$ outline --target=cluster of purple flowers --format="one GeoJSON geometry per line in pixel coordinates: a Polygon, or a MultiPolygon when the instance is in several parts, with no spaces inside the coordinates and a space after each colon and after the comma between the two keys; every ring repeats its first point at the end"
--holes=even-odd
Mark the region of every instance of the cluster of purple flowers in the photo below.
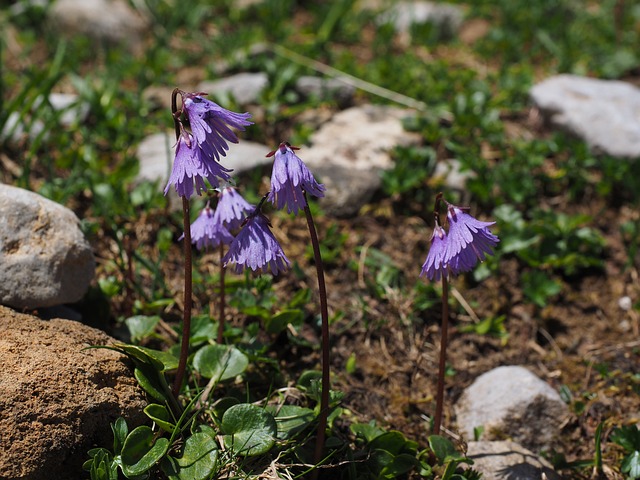
{"type": "Polygon", "coordinates": [[[484,261],[487,255],[493,255],[493,249],[499,241],[498,237],[491,233],[488,228],[496,222],[483,222],[476,219],[466,212],[467,208],[455,206],[447,203],[447,218],[449,229],[448,234],[439,223],[436,214],[436,222],[431,240],[431,246],[420,275],[437,281],[441,278],[469,271],[480,261],[484,261]]]}
{"type": "MultiPolygon", "coordinates": [[[[229,111],[204,98],[202,93],[189,93],[178,91],[182,99],[182,111],[187,117],[189,130],[179,121],[180,134],[177,142],[175,159],[170,177],[165,189],[165,196],[173,184],[179,195],[188,199],[195,193],[200,194],[207,189],[205,178],[214,189],[230,180],[230,171],[219,163],[220,157],[226,155],[229,143],[237,143],[238,139],[232,128],[240,130],[251,124],[248,113],[241,114],[229,111]]],[[[256,272],[267,271],[276,274],[287,269],[290,263],[270,229],[270,223],[258,208],[251,205],[233,188],[227,186],[220,188],[219,201],[215,211],[207,204],[198,217],[191,225],[191,239],[198,249],[217,247],[228,244],[229,250],[223,259],[223,264],[234,263],[238,273],[247,267],[256,272]],[[234,238],[231,232],[239,228],[241,232],[234,238]]],[[[325,187],[317,182],[307,167],[294,152],[297,148],[282,142],[275,152],[271,152],[268,156],[275,156],[273,168],[271,190],[267,197],[278,209],[286,208],[288,212],[296,213],[307,206],[306,193],[322,198],[325,187]]]]}
{"type": "MultiPolygon", "coordinates": [[[[287,269],[290,263],[270,229],[270,223],[257,207],[253,213],[249,215],[242,229],[230,247],[223,260],[226,263],[236,263],[235,271],[238,273],[247,267],[254,271],[269,271],[274,275],[287,269]]],[[[310,171],[304,163],[293,151],[298,149],[286,143],[281,143],[275,152],[271,152],[267,156],[275,156],[271,179],[271,190],[266,198],[279,209],[286,208],[288,212],[296,214],[307,206],[306,193],[322,198],[325,187],[317,182],[310,171]]]]}
{"type": "Polygon", "coordinates": [[[230,127],[242,130],[253,122],[248,121],[250,113],[241,114],[230,111],[203,97],[204,93],[190,93],[179,91],[182,98],[182,108],[188,120],[190,131],[186,129],[181,121],[179,122],[180,134],[177,142],[175,159],[170,177],[165,189],[165,196],[173,184],[179,196],[189,199],[194,193],[194,184],[197,195],[206,190],[205,178],[214,187],[218,187],[222,181],[230,181],[229,170],[219,163],[220,156],[225,156],[229,147],[227,142],[238,143],[238,138],[230,127]]]}

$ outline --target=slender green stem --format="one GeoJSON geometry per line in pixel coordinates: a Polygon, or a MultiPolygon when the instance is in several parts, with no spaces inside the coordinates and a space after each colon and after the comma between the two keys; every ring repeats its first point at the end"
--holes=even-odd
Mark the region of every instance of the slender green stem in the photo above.
{"type": "Polygon", "coordinates": [[[186,369],[186,365],[189,351],[189,347],[192,301],[192,259],[190,223],[190,211],[189,200],[183,196],[183,215],[184,237],[184,264],[185,266],[183,319],[182,338],[180,355],[178,367],[172,390],[175,397],[177,398],[179,394],[186,369]]]}
{"type": "MultiPolygon", "coordinates": [[[[327,298],[323,267],[318,238],[312,215],[307,202],[304,209],[309,230],[313,249],[318,282],[321,316],[321,326],[322,338],[321,343],[322,351],[321,355],[322,363],[322,367],[320,413],[315,450],[314,463],[319,464],[323,457],[324,452],[325,434],[329,409],[330,371],[329,356],[330,358],[329,326],[327,298]]],[[[314,470],[313,478],[317,477],[318,469],[314,470]]]]}
{"type": "Polygon", "coordinates": [[[218,326],[217,343],[222,344],[224,335],[225,319],[225,278],[226,268],[223,264],[224,251],[224,247],[221,242],[219,250],[220,264],[220,282],[219,286],[220,290],[219,297],[220,295],[219,306],[219,313],[218,326]]]}
{"type": "Polygon", "coordinates": [[[439,360],[439,367],[436,398],[436,409],[434,423],[434,434],[439,435],[441,428],[443,412],[444,385],[445,381],[446,361],[446,353],[448,338],[448,320],[449,316],[448,307],[448,284],[447,275],[442,275],[442,314],[441,337],[439,360]]]}

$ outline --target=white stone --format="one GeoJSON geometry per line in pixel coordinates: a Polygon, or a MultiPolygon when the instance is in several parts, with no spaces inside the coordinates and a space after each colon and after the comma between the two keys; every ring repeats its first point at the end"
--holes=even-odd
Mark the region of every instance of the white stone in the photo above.
{"type": "Polygon", "coordinates": [[[0,185],[0,276],[3,280],[0,285],[0,303],[17,308],[37,308],[79,301],[86,292],[94,275],[95,263],[92,250],[79,227],[79,220],[72,211],[35,193],[7,185],[0,185]]]}
{"type": "Polygon", "coordinates": [[[51,105],[55,111],[62,112],[59,120],[61,125],[68,126],[75,124],[73,123],[85,121],[89,113],[89,104],[84,102],[80,102],[78,95],[66,93],[51,93],[48,98],[51,105]]]}
{"type": "Polygon", "coordinates": [[[195,90],[206,93],[212,100],[217,96],[224,96],[228,95],[232,97],[241,105],[251,104],[259,102],[261,92],[265,89],[268,84],[268,77],[266,73],[252,73],[246,72],[212,81],[205,81],[200,83],[195,90]]]}
{"type": "Polygon", "coordinates": [[[559,75],[547,79],[533,87],[530,92],[532,100],[551,124],[583,139],[594,152],[624,158],[640,158],[640,89],[628,83],[620,81],[602,80],[571,75],[559,75]]]}
{"type": "Polygon", "coordinates": [[[403,129],[402,118],[412,114],[409,110],[382,106],[364,105],[345,110],[337,114],[320,128],[311,138],[311,147],[300,149],[299,156],[322,181],[326,182],[328,187],[322,202],[327,211],[338,216],[348,216],[356,214],[364,204],[368,202],[376,189],[380,186],[380,172],[393,167],[391,152],[394,147],[414,145],[420,143],[420,137],[403,129]]]}
{"type": "Polygon", "coordinates": [[[540,457],[516,443],[509,441],[501,441],[489,442],[482,441],[478,442],[468,442],[467,456],[475,462],[471,467],[482,474],[482,480],[508,480],[512,479],[523,480],[540,480],[546,477],[547,480],[559,480],[559,476],[545,459],[540,457]]]}
{"type": "Polygon", "coordinates": [[[484,427],[482,438],[488,440],[503,440],[510,439],[533,451],[549,446],[557,435],[560,424],[568,414],[568,408],[554,389],[525,368],[518,366],[503,366],[494,369],[478,377],[463,393],[456,407],[458,428],[467,440],[474,439],[474,428],[484,427]]]}
{"type": "Polygon", "coordinates": [[[0,133],[0,139],[9,139],[13,142],[19,142],[23,136],[27,136],[32,141],[44,132],[45,127],[42,121],[38,119],[38,109],[45,108],[51,108],[56,112],[60,112],[59,124],[66,127],[85,120],[89,113],[89,105],[84,102],[80,102],[78,96],[74,94],[58,93],[51,93],[47,99],[51,106],[45,105],[44,97],[40,96],[34,102],[31,111],[27,116],[34,116],[36,119],[24,121],[19,112],[14,111],[10,113],[0,133]]]}
{"type": "Polygon", "coordinates": [[[174,155],[175,134],[172,129],[171,131],[155,133],[148,136],[142,140],[138,146],[137,153],[137,157],[139,161],[139,168],[138,179],[142,180],[159,181],[163,182],[162,188],[169,178],[171,172],[174,155]]]}
{"type": "Polygon", "coordinates": [[[330,164],[340,165],[347,168],[364,170],[373,169],[386,170],[394,167],[390,152],[397,146],[417,145],[421,138],[416,134],[408,132],[403,128],[402,119],[414,113],[409,110],[392,107],[369,105],[363,105],[345,110],[337,114],[310,137],[312,147],[304,150],[304,156],[300,157],[310,166],[320,166],[330,164]]]}
{"type": "Polygon", "coordinates": [[[447,38],[452,36],[459,30],[464,18],[464,14],[462,10],[458,5],[425,1],[409,2],[403,1],[394,3],[392,8],[381,14],[378,18],[378,23],[392,23],[398,33],[408,33],[412,25],[419,24],[431,23],[439,29],[440,35],[447,38]]]}
{"type": "Polygon", "coordinates": [[[340,80],[339,78],[326,78],[311,76],[302,76],[296,80],[296,90],[303,95],[307,97],[317,97],[325,101],[330,100],[334,100],[340,105],[346,105],[351,103],[356,89],[353,85],[340,80]]]}
{"type": "Polygon", "coordinates": [[[442,162],[437,162],[433,175],[435,178],[441,178],[444,184],[447,188],[461,191],[465,190],[467,181],[471,178],[473,178],[477,175],[471,170],[462,170],[462,166],[460,161],[455,159],[449,159],[442,162]]]}
{"type": "Polygon", "coordinates": [[[149,22],[139,12],[130,7],[126,1],[120,0],[56,0],[51,7],[49,13],[51,24],[61,32],[68,35],[85,35],[96,40],[127,44],[134,52],[141,47],[141,41],[143,34],[148,30],[149,22]]]}

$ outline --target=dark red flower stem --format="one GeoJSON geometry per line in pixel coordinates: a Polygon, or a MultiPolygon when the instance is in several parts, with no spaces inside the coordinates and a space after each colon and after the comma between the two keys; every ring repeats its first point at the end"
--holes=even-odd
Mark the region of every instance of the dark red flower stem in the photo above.
{"type": "MultiPolygon", "coordinates": [[[[190,225],[190,206],[188,198],[182,197],[183,213],[184,245],[184,296],[183,315],[182,338],[179,362],[172,389],[173,396],[177,399],[181,389],[186,369],[187,360],[189,351],[189,346],[192,306],[192,251],[190,225]]],[[[180,91],[175,88],[172,94],[172,114],[174,121],[174,125],[177,141],[181,133],[180,126],[180,117],[181,113],[177,107],[177,96],[180,91]]]]}
{"type": "MultiPolygon", "coordinates": [[[[448,306],[448,285],[447,274],[442,274],[442,309],[441,332],[441,339],[439,359],[439,370],[437,383],[436,402],[436,409],[434,417],[434,424],[433,431],[435,435],[439,435],[441,429],[443,410],[444,389],[446,366],[446,352],[448,340],[448,321],[449,317],[448,306]]],[[[440,225],[439,218],[440,204],[443,198],[443,193],[441,192],[436,195],[434,210],[435,224],[440,225]]]]}
{"type": "MultiPolygon", "coordinates": [[[[304,209],[312,244],[317,274],[321,315],[321,331],[322,335],[321,344],[321,362],[322,366],[321,389],[320,411],[315,450],[314,458],[314,462],[317,466],[321,462],[324,452],[324,447],[329,407],[330,377],[330,363],[329,323],[328,314],[327,297],[323,266],[318,238],[313,218],[310,210],[305,191],[305,205],[304,209]]],[[[315,469],[312,478],[317,478],[319,470],[315,469]]]]}
{"type": "Polygon", "coordinates": [[[217,343],[222,345],[223,341],[225,324],[225,278],[226,268],[223,263],[224,251],[224,247],[221,242],[219,250],[220,265],[219,296],[219,317],[218,324],[217,343]]]}
{"type": "Polygon", "coordinates": [[[441,428],[443,412],[444,390],[446,367],[446,354],[448,339],[448,321],[449,317],[448,304],[448,284],[447,275],[442,275],[442,312],[441,337],[439,359],[439,366],[436,397],[436,407],[433,431],[435,435],[439,435],[441,428]]]}

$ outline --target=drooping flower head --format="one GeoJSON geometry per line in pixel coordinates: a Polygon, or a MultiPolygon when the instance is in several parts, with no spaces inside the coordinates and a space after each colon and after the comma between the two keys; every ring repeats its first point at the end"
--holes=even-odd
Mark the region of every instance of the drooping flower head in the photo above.
{"type": "Polygon", "coordinates": [[[249,212],[253,211],[255,207],[247,202],[232,186],[221,187],[218,203],[215,212],[215,221],[225,226],[230,230],[238,229],[249,212]]]}
{"type": "Polygon", "coordinates": [[[493,255],[493,249],[499,241],[498,237],[490,232],[489,227],[495,224],[495,222],[483,222],[476,219],[467,213],[468,208],[455,206],[443,201],[447,206],[447,219],[449,227],[448,232],[441,227],[439,221],[439,203],[442,199],[442,193],[436,197],[435,220],[435,225],[431,240],[430,249],[420,275],[436,281],[451,274],[455,275],[472,270],[479,261],[484,261],[487,255],[493,255]]]}
{"type": "Polygon", "coordinates": [[[431,239],[431,245],[426,259],[421,269],[420,277],[426,276],[429,279],[433,281],[439,281],[442,276],[446,276],[448,271],[448,265],[445,258],[447,247],[447,235],[444,229],[436,223],[431,239]]]}
{"type": "Polygon", "coordinates": [[[182,197],[190,198],[193,194],[195,184],[195,189],[198,194],[207,189],[204,179],[206,178],[213,187],[219,186],[220,179],[226,181],[230,180],[229,170],[211,158],[207,156],[205,151],[199,147],[190,133],[182,130],[176,146],[176,153],[170,177],[164,191],[165,196],[173,184],[178,194],[182,197]]]}
{"type": "Polygon", "coordinates": [[[227,142],[238,143],[238,138],[230,127],[243,131],[244,127],[252,124],[248,119],[252,115],[248,113],[236,113],[225,109],[214,102],[204,98],[205,93],[194,93],[180,92],[182,96],[183,110],[186,114],[189,121],[190,127],[198,145],[209,155],[218,160],[220,156],[224,156],[229,148],[227,142]]]}
{"type": "Polygon", "coordinates": [[[271,231],[268,219],[257,210],[248,216],[243,227],[230,245],[229,250],[222,261],[225,266],[229,263],[235,263],[235,273],[241,273],[246,267],[255,272],[263,272],[270,271],[273,275],[286,271],[290,264],[277,240],[271,231]]]}
{"type": "Polygon", "coordinates": [[[271,190],[267,199],[273,203],[279,209],[283,209],[286,205],[288,213],[296,213],[307,205],[303,192],[318,197],[324,197],[325,186],[317,182],[310,171],[300,158],[293,152],[299,148],[292,146],[288,143],[281,143],[277,149],[266,156],[275,155],[271,179],[271,190]]]}
{"type": "Polygon", "coordinates": [[[498,237],[491,233],[488,228],[496,222],[481,222],[464,211],[469,209],[447,204],[447,218],[449,225],[447,248],[445,256],[453,273],[456,274],[469,271],[480,261],[484,261],[487,255],[493,255],[493,249],[499,241],[498,237]]]}
{"type": "MultiPolygon", "coordinates": [[[[233,241],[234,237],[222,224],[215,221],[215,212],[210,207],[208,201],[207,204],[196,219],[190,226],[191,238],[191,242],[200,250],[208,247],[213,248],[223,245],[228,245],[233,241]]],[[[183,235],[180,239],[184,237],[183,235]]]]}

